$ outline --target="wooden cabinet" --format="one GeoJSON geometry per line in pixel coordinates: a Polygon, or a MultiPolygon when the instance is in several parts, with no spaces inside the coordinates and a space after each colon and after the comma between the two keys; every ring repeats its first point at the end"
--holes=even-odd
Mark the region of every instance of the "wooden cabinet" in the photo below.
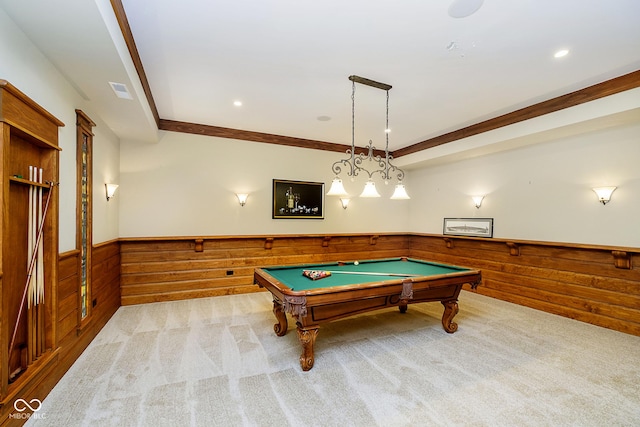
{"type": "Polygon", "coordinates": [[[45,372],[54,359],[57,347],[56,331],[58,266],[58,228],[59,206],[58,195],[59,161],[58,128],[65,125],[5,80],[0,80],[0,174],[2,181],[0,192],[0,347],[0,401],[5,403],[16,397],[16,393],[45,372]],[[28,282],[33,275],[37,275],[39,297],[32,299],[34,294],[28,288],[28,282]],[[42,178],[29,176],[29,167],[42,168],[42,178]],[[34,270],[28,275],[29,265],[37,264],[38,273],[34,270]],[[40,253],[32,256],[33,249],[40,246],[40,253]],[[41,238],[31,232],[34,228],[41,238]]]}

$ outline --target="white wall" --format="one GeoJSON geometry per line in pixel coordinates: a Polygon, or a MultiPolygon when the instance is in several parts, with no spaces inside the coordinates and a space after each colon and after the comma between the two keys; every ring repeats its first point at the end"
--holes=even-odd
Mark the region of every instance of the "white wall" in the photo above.
{"type": "MultiPolygon", "coordinates": [[[[325,200],[325,219],[272,219],[272,179],[324,182],[327,192],[332,178],[331,165],[345,154],[218,138],[164,132],[158,144],[123,143],[121,147],[120,193],[120,237],[297,234],[409,231],[409,201],[389,201],[393,188],[377,182],[382,197],[378,199],[363,199],[354,197],[347,210],[342,209],[338,198],[327,196],[325,200]],[[241,208],[235,195],[238,191],[250,193],[247,204],[241,208]]],[[[345,187],[350,194],[359,194],[366,180],[362,175],[355,183],[345,179],[345,187]]]]}
{"type": "MultiPolygon", "coordinates": [[[[326,197],[325,220],[271,219],[271,187],[273,178],[325,182],[327,191],[332,178],[330,165],[346,156],[335,153],[233,140],[164,132],[159,144],[122,143],[119,200],[121,237],[348,233],[353,232],[417,232],[441,234],[444,217],[494,217],[494,236],[499,238],[640,247],[640,197],[640,120],[628,121],[612,127],[582,132],[535,144],[469,159],[410,170],[406,181],[412,200],[391,202],[388,198],[393,189],[378,182],[383,198],[366,200],[354,196],[347,210],[343,210],[336,198],[326,197]],[[592,186],[617,186],[610,203],[604,206],[598,202],[592,186]],[[247,205],[241,208],[235,196],[236,192],[250,192],[247,205]],[[478,210],[472,205],[471,195],[485,195],[482,207],[478,210]]],[[[345,185],[351,194],[358,195],[365,178],[360,176],[356,183],[345,179],[345,185]]]]}
{"type": "MultiPolygon", "coordinates": [[[[66,124],[59,130],[59,145],[62,149],[60,156],[60,238],[59,247],[61,252],[75,249],[76,193],[76,116],[75,109],[82,109],[96,124],[94,142],[94,187],[104,186],[104,182],[100,183],[102,175],[117,174],[119,159],[119,141],[92,110],[90,103],[82,99],[67,81],[15,24],[0,7],[0,78],[8,81],[60,120],[66,124]]],[[[94,197],[94,243],[117,238],[117,206],[106,207],[106,199],[98,197],[105,193],[94,189],[96,193],[94,197]]]]}
{"type": "Polygon", "coordinates": [[[413,232],[442,233],[443,217],[483,217],[494,218],[494,237],[544,241],[550,241],[640,247],[640,157],[640,119],[635,123],[564,138],[453,163],[422,168],[411,172],[412,187],[419,187],[420,191],[414,190],[410,209],[410,227],[413,232]],[[605,206],[599,203],[591,187],[617,186],[610,203],[605,206]],[[473,207],[471,195],[486,195],[480,210],[473,207]]]}
{"type": "Polygon", "coordinates": [[[93,148],[93,215],[92,219],[93,227],[93,245],[119,238],[119,204],[118,189],[115,196],[108,201],[106,200],[105,183],[120,183],[119,165],[120,151],[120,143],[117,137],[111,132],[109,128],[100,121],[97,115],[94,120],[98,126],[93,128],[94,133],[93,148]]]}

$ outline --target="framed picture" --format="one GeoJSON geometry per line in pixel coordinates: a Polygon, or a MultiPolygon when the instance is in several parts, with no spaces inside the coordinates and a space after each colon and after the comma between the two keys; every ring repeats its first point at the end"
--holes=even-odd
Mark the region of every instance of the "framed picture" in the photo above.
{"type": "Polygon", "coordinates": [[[443,234],[450,235],[480,237],[493,237],[493,218],[444,218],[443,234]]]}
{"type": "Polygon", "coordinates": [[[320,219],[324,219],[324,183],[285,180],[273,179],[273,191],[272,195],[273,201],[272,218],[277,219],[289,218],[320,219]]]}

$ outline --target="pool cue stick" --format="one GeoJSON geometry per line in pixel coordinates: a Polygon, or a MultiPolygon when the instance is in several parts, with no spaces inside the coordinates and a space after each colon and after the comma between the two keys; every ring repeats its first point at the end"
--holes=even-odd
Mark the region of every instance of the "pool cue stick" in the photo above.
{"type": "MultiPolygon", "coordinates": [[[[37,319],[36,328],[36,356],[39,357],[42,353],[44,349],[44,312],[43,308],[44,300],[44,261],[43,257],[44,247],[44,243],[43,239],[40,239],[37,249],[36,286],[36,315],[37,319]]],[[[38,204],[37,208],[38,212],[38,224],[42,222],[42,213],[43,189],[40,185],[37,189],[38,197],[38,204]]],[[[43,182],[43,169],[38,167],[38,177],[37,182],[42,185],[43,182]]]]}
{"type": "Polygon", "coordinates": [[[329,272],[333,274],[346,274],[363,275],[384,276],[388,276],[411,277],[418,277],[422,275],[412,274],[395,273],[375,272],[359,272],[343,271],[325,270],[321,270],[329,272]]]}
{"type": "MultiPolygon", "coordinates": [[[[22,296],[17,317],[9,347],[9,354],[11,354],[14,346],[17,333],[25,302],[29,288],[29,285],[35,263],[35,254],[32,254],[27,273],[27,277],[22,296]]],[[[54,183],[51,181],[49,191],[43,213],[43,219],[39,226],[39,229],[36,238],[36,246],[42,237],[44,225],[53,189],[54,183]]]]}
{"type": "MultiPolygon", "coordinates": [[[[34,303],[34,294],[36,286],[36,277],[32,275],[29,278],[29,286],[27,304],[27,364],[30,364],[35,358],[35,347],[36,342],[35,333],[35,311],[33,307],[34,303]]],[[[36,205],[35,201],[36,194],[34,185],[30,185],[28,194],[29,200],[28,233],[28,259],[36,259],[37,255],[37,244],[34,248],[34,240],[35,236],[34,231],[36,219],[36,205]]],[[[35,182],[34,172],[34,166],[29,165],[29,178],[30,182],[35,182]]]]}

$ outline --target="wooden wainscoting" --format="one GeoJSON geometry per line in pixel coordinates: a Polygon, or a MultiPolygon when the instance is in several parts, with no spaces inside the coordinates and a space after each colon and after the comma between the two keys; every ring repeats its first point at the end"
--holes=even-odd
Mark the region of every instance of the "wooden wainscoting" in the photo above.
{"type": "Polygon", "coordinates": [[[119,242],[115,239],[92,247],[91,303],[88,321],[81,322],[80,316],[79,275],[80,267],[79,251],[71,251],[60,255],[59,272],[60,279],[58,300],[59,304],[59,346],[78,356],[120,306],[120,257],[119,242]],[[70,350],[76,346],[76,350],[70,350]]]}
{"type": "Polygon", "coordinates": [[[122,305],[253,292],[260,291],[259,287],[253,284],[253,275],[255,267],[349,260],[406,256],[409,250],[407,235],[381,234],[352,235],[314,235],[294,236],[290,235],[256,236],[167,238],[145,239],[121,239],[121,279],[122,305]]]}
{"type": "Polygon", "coordinates": [[[92,253],[92,288],[91,301],[93,322],[99,326],[96,334],[112,316],[120,306],[120,245],[119,241],[112,241],[93,246],[92,253]]]}
{"type": "Polygon", "coordinates": [[[79,260],[80,250],[74,250],[59,255],[59,275],[58,298],[58,321],[59,343],[65,343],[72,342],[77,338],[76,330],[78,325],[79,297],[79,260]]]}
{"type": "Polygon", "coordinates": [[[640,335],[640,249],[543,242],[476,238],[416,234],[410,237],[410,256],[480,269],[483,276],[482,284],[477,289],[478,293],[634,335],[640,335]]]}

